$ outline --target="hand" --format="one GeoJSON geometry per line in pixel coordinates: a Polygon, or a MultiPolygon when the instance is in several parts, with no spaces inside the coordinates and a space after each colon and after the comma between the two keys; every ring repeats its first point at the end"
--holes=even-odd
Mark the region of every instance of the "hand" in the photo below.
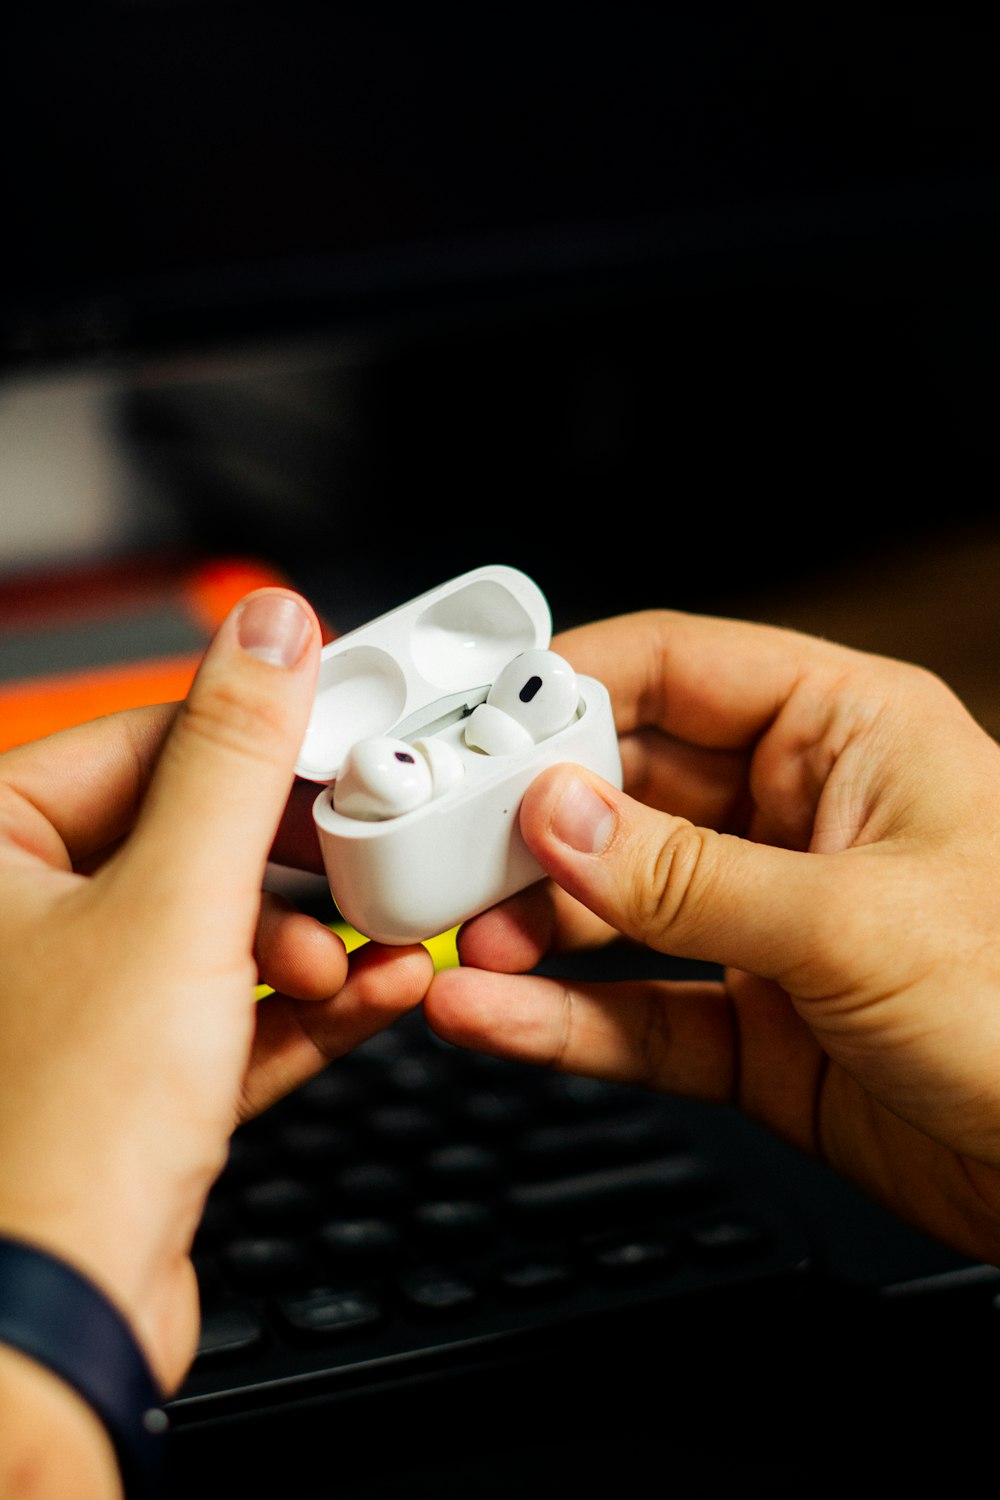
{"type": "Polygon", "coordinates": [[[316,681],[321,634],[311,609],[289,591],[264,590],[239,605],[210,645],[185,704],[118,714],[7,752],[0,759],[0,948],[4,963],[0,1055],[0,1230],[42,1243],[94,1278],[128,1315],[166,1392],[186,1374],[197,1337],[198,1301],[189,1250],[209,1188],[224,1163],[232,1128],[420,1001],[434,969],[427,949],[362,946],[348,960],[341,940],[322,924],[260,894],[271,849],[283,862],[318,868],[318,847],[294,795],[282,824],[316,681]],[[266,980],[276,992],[254,1005],[257,980],[266,980]]]}
{"type": "Polygon", "coordinates": [[[768,626],[651,611],[569,631],[552,644],[580,670],[606,682],[614,702],[625,773],[624,793],[578,767],[557,766],[540,775],[523,799],[519,822],[527,843],[551,879],[468,923],[458,937],[462,967],[436,975],[424,1004],[431,1025],[450,1042],[553,1067],[738,1105],[750,1116],[849,1177],[903,1218],[976,1259],[1000,1264],[1000,750],[941,681],[921,669],[768,626]],[[525,974],[546,953],[602,942],[617,934],[662,952],[724,965],[723,981],[571,983],[525,974]]]}

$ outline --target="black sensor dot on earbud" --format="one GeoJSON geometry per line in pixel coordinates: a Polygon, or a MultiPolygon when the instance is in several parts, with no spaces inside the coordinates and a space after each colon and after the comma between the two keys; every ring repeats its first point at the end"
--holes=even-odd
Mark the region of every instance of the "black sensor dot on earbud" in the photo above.
{"type": "Polygon", "coordinates": [[[537,675],[533,675],[524,684],[519,693],[519,698],[521,702],[527,703],[532,701],[542,685],[542,678],[537,675]]]}
{"type": "Polygon", "coordinates": [[[413,764],[415,763],[413,755],[407,752],[401,751],[396,751],[394,754],[395,759],[400,762],[408,764],[413,764]]]}

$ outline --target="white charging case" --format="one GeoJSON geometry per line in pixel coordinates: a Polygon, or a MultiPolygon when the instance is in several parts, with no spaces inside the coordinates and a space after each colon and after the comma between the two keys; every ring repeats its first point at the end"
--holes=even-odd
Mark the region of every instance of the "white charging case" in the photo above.
{"type": "Polygon", "coordinates": [[[517,813],[524,791],[542,767],[563,761],[582,764],[620,787],[622,770],[609,694],[598,680],[579,675],[580,705],[570,725],[544,740],[506,755],[486,755],[464,744],[464,723],[504,666],[524,649],[549,646],[552,620],[546,597],[526,574],[509,566],[491,565],[469,571],[329,643],[323,648],[315,702],[296,768],[301,778],[324,784],[312,808],[330,889],[340,914],[360,933],[384,944],[403,945],[437,936],[539,879],[544,874],[520,836],[517,813]],[[440,736],[462,757],[463,774],[455,785],[412,811],[379,821],[365,821],[335,811],[332,788],[347,752],[356,741],[381,734],[411,741],[440,736]]]}

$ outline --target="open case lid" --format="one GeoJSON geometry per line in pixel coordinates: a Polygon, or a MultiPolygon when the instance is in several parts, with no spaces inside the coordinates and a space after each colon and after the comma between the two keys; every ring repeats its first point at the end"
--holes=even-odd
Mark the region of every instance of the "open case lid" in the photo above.
{"type": "Polygon", "coordinates": [[[470,709],[483,699],[500,670],[522,650],[549,645],[552,623],[548,602],[538,586],[520,570],[502,565],[489,565],[467,572],[329,643],[323,648],[315,701],[295,772],[301,777],[324,785],[334,781],[349,748],[364,737],[392,734],[401,738],[426,730],[439,715],[470,709]]]}

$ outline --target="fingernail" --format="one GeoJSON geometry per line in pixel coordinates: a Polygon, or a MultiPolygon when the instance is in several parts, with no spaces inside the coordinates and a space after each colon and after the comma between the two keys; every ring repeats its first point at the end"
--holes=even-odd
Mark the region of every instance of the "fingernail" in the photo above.
{"type": "Polygon", "coordinates": [[[552,831],[561,841],[577,851],[589,854],[601,854],[610,841],[615,821],[614,812],[586,781],[575,777],[568,783],[555,807],[551,821],[552,831]]]}
{"type": "Polygon", "coordinates": [[[248,654],[274,665],[285,668],[294,667],[302,655],[312,631],[311,621],[303,605],[296,598],[279,594],[257,594],[242,602],[237,623],[238,640],[248,654]]]}

